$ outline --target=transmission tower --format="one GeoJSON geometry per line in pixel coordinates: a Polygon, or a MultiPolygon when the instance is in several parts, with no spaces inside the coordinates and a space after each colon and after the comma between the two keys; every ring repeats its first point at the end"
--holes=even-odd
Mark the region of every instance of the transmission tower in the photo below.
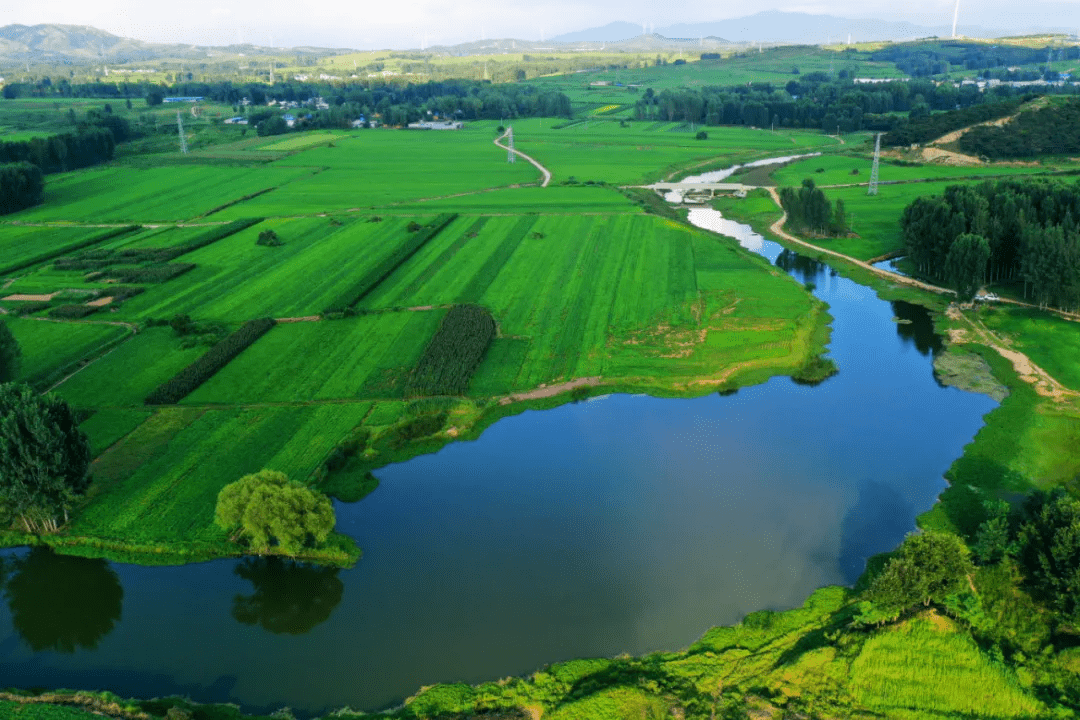
{"type": "Polygon", "coordinates": [[[515,156],[512,126],[507,128],[508,163],[514,164],[515,160],[515,156]]]}
{"type": "Polygon", "coordinates": [[[873,161],[870,182],[869,181],[868,195],[877,195],[878,189],[879,169],[880,149],[882,133],[878,133],[876,136],[874,156],[873,161]]]}
{"type": "Polygon", "coordinates": [[[187,154],[188,150],[187,149],[186,140],[180,111],[177,111],[177,120],[180,143],[180,147],[182,154],[187,154]]]}

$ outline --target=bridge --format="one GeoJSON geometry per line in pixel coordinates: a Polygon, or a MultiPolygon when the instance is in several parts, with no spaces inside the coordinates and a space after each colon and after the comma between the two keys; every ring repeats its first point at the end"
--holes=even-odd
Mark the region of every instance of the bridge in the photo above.
{"type": "Polygon", "coordinates": [[[662,182],[642,187],[650,189],[662,194],[673,192],[680,193],[683,202],[702,202],[719,194],[724,195],[735,195],[739,197],[743,197],[756,187],[735,183],[667,183],[662,182]]]}

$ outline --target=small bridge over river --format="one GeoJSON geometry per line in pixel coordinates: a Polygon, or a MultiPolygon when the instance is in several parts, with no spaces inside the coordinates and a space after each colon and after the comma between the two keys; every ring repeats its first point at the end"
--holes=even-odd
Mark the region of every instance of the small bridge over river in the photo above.
{"type": "Polygon", "coordinates": [[[678,192],[684,201],[692,202],[696,201],[701,202],[712,198],[718,195],[732,195],[743,197],[756,187],[735,183],[691,183],[687,182],[677,183],[658,182],[644,187],[662,194],[673,192],[678,192]]]}

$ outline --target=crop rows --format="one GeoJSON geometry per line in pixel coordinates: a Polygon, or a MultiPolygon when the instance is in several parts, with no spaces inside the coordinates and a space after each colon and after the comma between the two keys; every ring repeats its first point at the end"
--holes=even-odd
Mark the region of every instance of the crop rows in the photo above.
{"type": "Polygon", "coordinates": [[[326,309],[326,313],[342,312],[352,307],[376,286],[392,274],[397,268],[411,257],[430,240],[440,232],[458,216],[454,213],[439,215],[425,227],[413,232],[405,241],[376,265],[368,270],[354,285],[346,290],[326,309]]]}
{"type": "Polygon", "coordinates": [[[86,230],[61,229],[23,228],[7,230],[4,234],[9,236],[0,240],[5,264],[0,266],[0,274],[9,274],[73,251],[92,246],[132,232],[140,228],[134,225],[95,233],[85,238],[86,230]],[[69,239],[65,242],[53,244],[50,240],[73,235],[76,239],[69,239]],[[17,243],[9,242],[10,235],[14,235],[17,243]]]}
{"type": "Polygon", "coordinates": [[[470,379],[486,353],[496,333],[496,324],[489,310],[479,305],[454,305],[446,315],[417,364],[410,378],[406,394],[410,396],[439,395],[464,395],[468,389],[470,379]]]}
{"type": "Polygon", "coordinates": [[[191,392],[212,376],[274,326],[276,322],[269,317],[249,321],[216,344],[207,352],[172,378],[158,387],[146,397],[145,403],[150,405],[175,403],[191,392]]]}

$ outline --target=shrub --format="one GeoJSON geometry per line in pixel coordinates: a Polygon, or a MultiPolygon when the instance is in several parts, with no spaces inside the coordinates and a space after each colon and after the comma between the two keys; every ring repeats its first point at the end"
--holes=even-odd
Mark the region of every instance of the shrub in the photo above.
{"type": "Polygon", "coordinates": [[[283,243],[275,231],[269,229],[260,232],[257,239],[256,244],[262,246],[267,246],[274,247],[283,245],[283,243]]]}
{"type": "Polygon", "coordinates": [[[98,311],[100,308],[95,306],[81,305],[61,305],[51,309],[48,314],[51,317],[65,319],[79,319],[85,317],[98,311]]]}
{"type": "Polygon", "coordinates": [[[406,395],[462,395],[466,393],[471,376],[482,360],[496,333],[496,324],[490,312],[481,305],[455,305],[447,314],[412,372],[406,391],[406,395]]]}
{"type": "Polygon", "coordinates": [[[272,318],[262,318],[248,322],[213,346],[210,350],[153,391],[145,399],[145,404],[174,404],[206,381],[276,324],[272,318]]]}
{"type": "Polygon", "coordinates": [[[697,132],[696,136],[695,136],[697,140],[708,140],[708,135],[707,131],[702,130],[697,132]]]}
{"type": "Polygon", "coordinates": [[[409,441],[430,436],[438,432],[444,427],[448,417],[448,413],[444,412],[412,418],[389,430],[386,437],[392,448],[399,448],[409,441]]]}
{"type": "Polygon", "coordinates": [[[50,307],[51,303],[44,301],[34,301],[21,303],[11,311],[12,314],[20,316],[29,315],[39,311],[50,307]]]}

